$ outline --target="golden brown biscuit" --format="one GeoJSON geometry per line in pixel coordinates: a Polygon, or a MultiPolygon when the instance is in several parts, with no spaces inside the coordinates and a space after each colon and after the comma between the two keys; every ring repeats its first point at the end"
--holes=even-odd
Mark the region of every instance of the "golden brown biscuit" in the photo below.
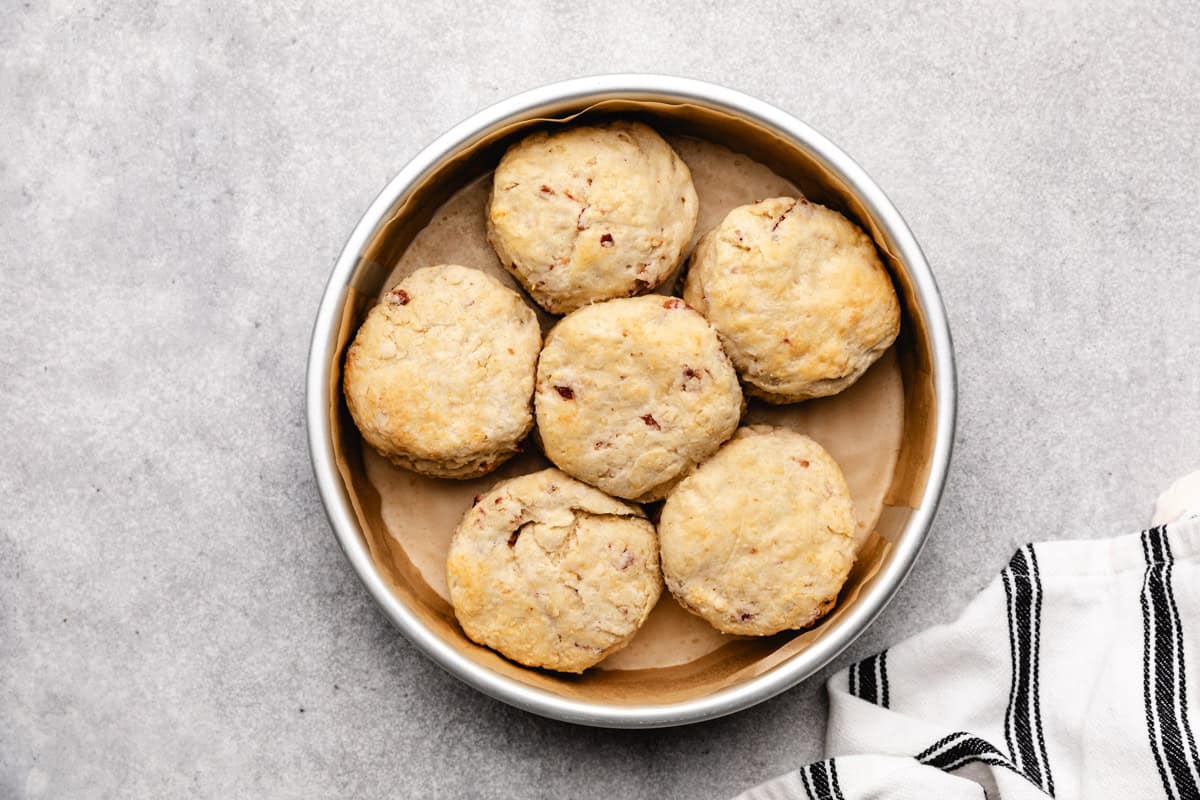
{"type": "Polygon", "coordinates": [[[648,295],[585,306],[564,318],[549,332],[539,363],[535,399],[538,430],[546,455],[563,470],[618,497],[647,500],[662,496],[677,478],[716,450],[736,429],[744,403],[736,375],[715,333],[703,317],[678,298],[648,295]]]}
{"type": "Polygon", "coordinates": [[[692,258],[683,295],[714,325],[749,392],[777,404],[837,394],[855,382],[895,340],[899,329],[900,311],[895,291],[869,236],[839,213],[802,199],[775,198],[736,208],[698,243],[692,258]]]}
{"type": "Polygon", "coordinates": [[[517,451],[519,442],[533,426],[531,399],[541,336],[535,314],[517,293],[477,270],[451,264],[419,269],[396,286],[367,315],[347,353],[344,372],[344,392],[349,410],[365,441],[397,465],[434,477],[471,478],[490,472],[517,451]]]}
{"type": "Polygon", "coordinates": [[[539,304],[552,313],[563,314],[591,302],[641,293],[658,286],[679,264],[693,232],[698,212],[698,200],[688,167],[658,134],[642,123],[616,122],[534,134],[508,149],[495,171],[487,218],[489,240],[500,259],[539,304]]]}
{"type": "Polygon", "coordinates": [[[662,592],[655,530],[639,508],[617,501],[553,468],[501,482],[479,498],[454,533],[446,566],[451,599],[457,618],[468,637],[524,665],[579,673],[626,645],[641,626],[662,592]]]}
{"type": "Polygon", "coordinates": [[[832,608],[855,559],[854,522],[850,494],[839,466],[819,444],[802,434],[766,425],[740,429],[732,441],[682,481],[667,498],[658,524],[663,572],[668,587],[679,603],[725,633],[763,635],[808,626],[832,608]]]}

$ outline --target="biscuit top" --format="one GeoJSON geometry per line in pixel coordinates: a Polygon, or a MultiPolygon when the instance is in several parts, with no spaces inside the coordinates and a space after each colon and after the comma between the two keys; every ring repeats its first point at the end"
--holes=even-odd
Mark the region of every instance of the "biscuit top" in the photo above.
{"type": "Polygon", "coordinates": [[[473,640],[495,648],[522,664],[578,673],[628,642],[652,609],[661,591],[657,544],[653,528],[640,509],[617,500],[552,468],[499,483],[476,501],[455,531],[446,565],[452,603],[461,625],[473,640]]]}
{"type": "Polygon", "coordinates": [[[518,441],[532,428],[531,398],[541,335],[534,312],[517,293],[480,271],[450,264],[418,269],[396,286],[368,314],[346,356],[345,395],[353,417],[368,442],[385,455],[413,462],[427,460],[449,472],[456,463],[472,468],[479,457],[514,452],[518,441]]]}
{"type": "Polygon", "coordinates": [[[641,498],[673,480],[718,448],[736,429],[744,403],[735,372],[712,329],[700,314],[677,298],[649,294],[587,306],[562,319],[549,333],[539,363],[535,402],[539,433],[546,455],[563,470],[614,495],[630,499],[641,498]]]}
{"type": "Polygon", "coordinates": [[[803,199],[773,198],[736,208],[696,246],[683,297],[704,314],[717,329],[732,360],[752,392],[774,402],[789,402],[836,393],[852,383],[894,341],[899,329],[900,309],[892,284],[869,236],[839,213],[803,199]]]}
{"type": "Polygon", "coordinates": [[[642,123],[614,122],[609,124],[535,133],[507,150],[495,172],[487,219],[489,239],[503,264],[513,273],[538,303],[552,313],[564,314],[587,303],[644,292],[660,284],[680,262],[695,226],[699,205],[689,169],[661,136],[642,123]]]}
{"type": "Polygon", "coordinates": [[[731,442],[679,484],[666,501],[659,522],[663,567],[668,586],[680,603],[726,633],[760,635],[808,625],[832,607],[852,565],[855,553],[853,512],[849,492],[839,466],[821,446],[807,436],[781,428],[754,426],[740,429],[731,442]]]}

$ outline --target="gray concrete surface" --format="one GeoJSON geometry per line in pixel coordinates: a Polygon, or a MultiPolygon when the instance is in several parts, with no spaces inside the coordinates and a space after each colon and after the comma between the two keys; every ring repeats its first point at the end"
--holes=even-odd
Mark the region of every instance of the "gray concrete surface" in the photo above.
{"type": "Polygon", "coordinates": [[[428,140],[483,105],[549,80],[605,71],[662,71],[727,83],[793,111],[852,153],[902,209],[934,264],[951,316],[961,371],[960,426],[953,472],[929,547],[896,601],[838,665],[954,615],[1025,539],[1120,534],[1146,521],[1156,491],[1200,462],[1200,157],[1200,12],[1195,4],[825,3],[574,3],[465,5],[270,3],[5,3],[0,22],[0,798],[583,797],[721,798],[818,755],[823,731],[822,678],[735,717],[683,730],[632,733],[581,729],[528,716],[473,693],[419,656],[371,605],[329,534],[309,473],[301,411],[303,365],[313,311],[342,240],[382,184],[428,140]]]}

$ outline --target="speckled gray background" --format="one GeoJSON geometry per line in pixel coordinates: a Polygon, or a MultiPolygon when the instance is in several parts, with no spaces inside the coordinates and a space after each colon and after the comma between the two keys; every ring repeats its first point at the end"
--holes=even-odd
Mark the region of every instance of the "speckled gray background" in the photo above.
{"type": "Polygon", "coordinates": [[[309,473],[301,412],[303,367],[312,316],[335,255],[361,212],[394,171],[437,134],[484,105],[549,80],[605,71],[662,71],[726,83],[789,109],[847,149],[888,192],[921,240],[944,291],[959,355],[961,402],[954,468],[928,549],[893,604],[838,665],[954,615],[1026,538],[1107,536],[1139,526],[1168,480],[1200,465],[1200,157],[1200,7],[1190,3],[964,4],[940,2],[700,4],[640,0],[631,3],[465,4],[303,3],[3,3],[0,25],[0,797],[60,798],[241,797],[723,797],[819,754],[825,712],[821,677],[733,718],[681,730],[636,733],[575,728],[513,711],[460,685],[407,646],[367,598],[330,535],[309,473]]]}

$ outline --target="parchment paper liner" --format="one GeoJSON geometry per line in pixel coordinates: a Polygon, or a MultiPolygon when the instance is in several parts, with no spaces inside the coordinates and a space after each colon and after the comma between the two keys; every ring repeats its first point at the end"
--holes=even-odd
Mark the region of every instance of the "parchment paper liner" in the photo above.
{"type": "MultiPolygon", "coordinates": [[[[347,295],[331,378],[331,426],[336,462],[372,556],[392,590],[429,628],[472,659],[509,677],[571,698],[596,702],[640,704],[674,702],[705,695],[744,681],[776,667],[828,632],[871,584],[890,552],[926,482],[934,437],[935,398],[931,375],[931,352],[912,287],[885,234],[849,189],[801,150],[749,121],[694,105],[609,100],[559,120],[530,120],[513,124],[484,137],[434,170],[395,208],[364,253],[347,295]],[[340,397],[341,361],[348,341],[369,304],[388,283],[405,250],[450,196],[491,169],[508,143],[527,128],[572,120],[584,114],[588,122],[612,114],[643,119],[663,133],[696,137],[727,146],[754,159],[793,182],[810,199],[844,212],[871,233],[894,279],[904,310],[901,336],[894,349],[904,388],[903,426],[894,472],[875,528],[864,536],[857,563],[834,611],[814,629],[762,638],[734,639],[713,652],[684,664],[656,669],[593,669],[578,678],[522,667],[464,638],[447,602],[433,590],[387,529],[381,514],[381,496],[366,474],[362,443],[340,397]]],[[[697,235],[707,229],[702,219],[697,235]]]]}

